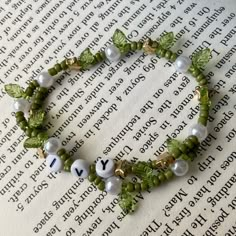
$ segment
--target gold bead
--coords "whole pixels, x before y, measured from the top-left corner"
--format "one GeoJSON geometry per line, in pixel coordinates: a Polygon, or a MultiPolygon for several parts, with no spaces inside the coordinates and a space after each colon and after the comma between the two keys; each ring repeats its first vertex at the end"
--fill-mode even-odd
{"type": "Polygon", "coordinates": [[[66,66],[67,64],[69,68],[73,70],[80,70],[81,68],[81,66],[80,66],[78,61],[76,57],[72,57],[74,58],[66,58],[65,63],[66,61],[66,66]]]}
{"type": "Polygon", "coordinates": [[[151,41],[152,40],[148,39],[143,43],[143,47],[142,47],[145,53],[150,54],[155,54],[156,49],[151,46],[151,41]]]}
{"type": "Polygon", "coordinates": [[[164,168],[168,166],[169,165],[174,162],[174,160],[173,156],[170,155],[170,153],[166,152],[164,153],[160,155],[159,154],[158,160],[154,161],[154,164],[155,168],[164,168]]]}
{"type": "Polygon", "coordinates": [[[127,160],[119,160],[116,164],[115,175],[124,178],[126,177],[130,170],[131,165],[130,164],[127,160]]]}
{"type": "Polygon", "coordinates": [[[38,154],[40,158],[45,159],[46,158],[46,154],[43,150],[42,148],[38,148],[37,150],[37,154],[38,154]]]}

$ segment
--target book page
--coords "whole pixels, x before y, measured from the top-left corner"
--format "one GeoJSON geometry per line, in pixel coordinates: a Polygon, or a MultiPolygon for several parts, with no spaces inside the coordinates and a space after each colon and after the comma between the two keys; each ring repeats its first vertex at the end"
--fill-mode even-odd
{"type": "MultiPolygon", "coordinates": [[[[195,236],[236,235],[235,211],[236,207],[235,139],[236,105],[235,62],[236,4],[234,0],[196,1],[178,0],[148,1],[136,0],[124,1],[120,0],[82,1],[75,0],[65,1],[41,1],[7,0],[0,3],[0,55],[0,105],[1,109],[0,124],[0,203],[1,235],[8,236],[22,235],[63,236],[114,235],[147,236],[151,235],[168,236],[195,236]],[[101,191],[86,179],[79,179],[66,172],[49,173],[44,160],[39,158],[35,149],[24,149],[23,144],[26,136],[16,124],[13,109],[13,99],[8,96],[4,90],[4,84],[16,83],[24,87],[40,73],[66,58],[77,57],[88,46],[94,54],[112,43],[111,37],[117,28],[123,31],[131,41],[145,40],[149,38],[156,40],[162,33],[173,31],[175,35],[175,44],[170,50],[188,56],[204,48],[210,48],[212,57],[205,70],[211,91],[211,107],[208,125],[209,136],[201,143],[197,157],[191,162],[188,174],[183,177],[177,177],[157,188],[136,194],[135,198],[139,206],[133,215],[126,215],[118,205],[118,197],[101,191]]],[[[194,94],[196,82],[192,75],[177,73],[173,65],[163,58],[141,52],[135,52],[122,57],[118,63],[106,61],[84,72],[67,70],[56,77],[45,105],[47,113],[47,126],[49,134],[60,139],[62,144],[74,159],[81,158],[87,160],[91,163],[102,157],[109,157],[116,160],[145,161],[157,159],[160,154],[166,151],[166,138],[175,138],[182,140],[188,136],[190,126],[197,122],[199,106],[194,94]]]]}

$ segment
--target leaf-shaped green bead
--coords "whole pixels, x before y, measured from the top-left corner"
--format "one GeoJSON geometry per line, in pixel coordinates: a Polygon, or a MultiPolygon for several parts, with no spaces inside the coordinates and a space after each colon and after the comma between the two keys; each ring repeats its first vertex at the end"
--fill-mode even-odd
{"type": "Polygon", "coordinates": [[[205,66],[209,61],[211,56],[211,52],[209,48],[205,48],[207,49],[204,49],[194,54],[192,58],[192,64],[196,67],[200,69],[205,67],[205,66]]]}
{"type": "Polygon", "coordinates": [[[91,52],[89,48],[86,48],[80,55],[79,59],[79,63],[82,68],[82,69],[86,69],[90,68],[93,64],[95,60],[95,57],[91,52]]]}
{"type": "Polygon", "coordinates": [[[24,94],[24,92],[22,88],[17,84],[8,84],[4,86],[5,90],[9,96],[13,97],[14,98],[21,98],[24,94]]]}
{"type": "Polygon", "coordinates": [[[31,137],[33,138],[29,138],[24,141],[24,147],[27,148],[36,148],[41,147],[42,143],[42,142],[39,138],[35,137],[31,137]]]}
{"type": "Polygon", "coordinates": [[[167,32],[167,33],[160,37],[160,41],[159,43],[162,48],[167,49],[169,49],[172,45],[173,47],[174,41],[174,33],[172,32],[167,32]]]}
{"type": "Polygon", "coordinates": [[[28,123],[30,128],[36,128],[42,125],[45,118],[45,114],[46,115],[45,111],[41,110],[36,110],[29,118],[28,123]]]}
{"type": "Polygon", "coordinates": [[[125,46],[128,42],[128,40],[125,35],[121,30],[117,29],[116,29],[112,37],[112,40],[115,46],[119,48],[124,48],[125,46]]]}

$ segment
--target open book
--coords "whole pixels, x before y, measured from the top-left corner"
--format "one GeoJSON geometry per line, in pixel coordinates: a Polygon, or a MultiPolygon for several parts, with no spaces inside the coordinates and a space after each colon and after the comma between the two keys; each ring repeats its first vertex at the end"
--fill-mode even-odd
{"type": "MultiPolygon", "coordinates": [[[[120,1],[103,0],[39,1],[8,0],[0,2],[0,55],[0,112],[0,204],[1,236],[31,236],[36,235],[49,236],[60,235],[64,236],[113,235],[145,236],[154,235],[195,236],[236,235],[236,171],[236,150],[235,146],[236,136],[236,67],[235,62],[236,4],[234,0],[197,1],[177,0],[145,1],[138,0],[120,1]],[[175,43],[171,50],[188,56],[200,49],[210,48],[212,57],[205,70],[209,84],[212,102],[208,126],[209,135],[199,148],[198,156],[190,165],[190,170],[187,175],[169,182],[154,190],[137,194],[136,199],[139,203],[139,209],[132,215],[127,215],[118,207],[118,197],[100,191],[88,181],[75,178],[69,173],[49,173],[43,159],[39,159],[35,149],[23,149],[25,136],[15,122],[12,106],[13,100],[4,92],[4,85],[8,83],[17,83],[24,87],[42,71],[49,68],[66,57],[78,56],[87,46],[94,52],[104,48],[111,43],[111,37],[116,28],[121,29],[130,40],[156,39],[164,32],[174,31],[175,43]]],[[[60,138],[64,147],[76,158],[86,159],[91,163],[99,157],[110,157],[115,159],[144,160],[155,159],[165,151],[165,142],[168,137],[183,139],[187,137],[189,127],[197,121],[198,103],[194,98],[195,82],[191,76],[177,73],[170,63],[155,56],[137,52],[131,57],[126,56],[116,63],[105,62],[85,72],[69,71],[60,74],[51,88],[46,107],[48,114],[47,126],[50,134],[60,138]]]]}

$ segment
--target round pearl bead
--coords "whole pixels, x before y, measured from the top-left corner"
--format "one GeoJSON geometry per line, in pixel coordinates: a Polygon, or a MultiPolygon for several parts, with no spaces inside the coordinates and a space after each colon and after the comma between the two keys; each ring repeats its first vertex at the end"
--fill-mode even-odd
{"type": "Polygon", "coordinates": [[[28,100],[20,98],[16,100],[15,101],[13,105],[14,111],[16,112],[21,111],[25,113],[29,111],[30,107],[30,102],[29,104],[28,100]]]}
{"type": "Polygon", "coordinates": [[[41,72],[37,77],[36,79],[39,85],[42,87],[48,88],[53,85],[54,80],[55,79],[46,72],[41,72]]]}
{"type": "Polygon", "coordinates": [[[60,157],[56,155],[51,155],[51,154],[47,156],[46,160],[46,164],[50,171],[51,172],[57,172],[61,170],[62,170],[63,166],[63,162],[60,158],[60,157]]]}
{"type": "Polygon", "coordinates": [[[184,56],[181,56],[177,57],[177,58],[174,64],[177,71],[183,73],[187,72],[187,71],[191,64],[191,60],[188,57],[184,56]]]}
{"type": "Polygon", "coordinates": [[[89,163],[87,161],[80,159],[76,160],[75,160],[71,166],[71,171],[72,175],[73,175],[80,178],[87,178],[87,177],[89,174],[89,163]]]}
{"type": "Polygon", "coordinates": [[[189,130],[189,134],[192,135],[196,136],[198,138],[199,142],[201,142],[206,138],[208,134],[207,127],[203,125],[198,123],[199,124],[195,124],[191,126],[189,130]]]}
{"type": "Polygon", "coordinates": [[[120,59],[121,55],[120,51],[119,50],[116,46],[112,45],[109,45],[109,46],[105,48],[105,54],[107,59],[112,62],[114,61],[118,61],[120,59]]]}
{"type": "Polygon", "coordinates": [[[57,138],[51,137],[53,138],[50,138],[45,142],[44,147],[45,152],[49,154],[54,154],[60,149],[61,145],[61,143],[59,139],[57,138]]]}
{"type": "Polygon", "coordinates": [[[109,178],[108,178],[105,183],[105,190],[109,193],[113,195],[119,194],[121,191],[122,181],[119,177],[113,176],[109,178]]]}
{"type": "Polygon", "coordinates": [[[184,160],[180,159],[178,159],[171,165],[171,169],[176,176],[183,176],[188,172],[189,168],[188,162],[184,160]]]}

